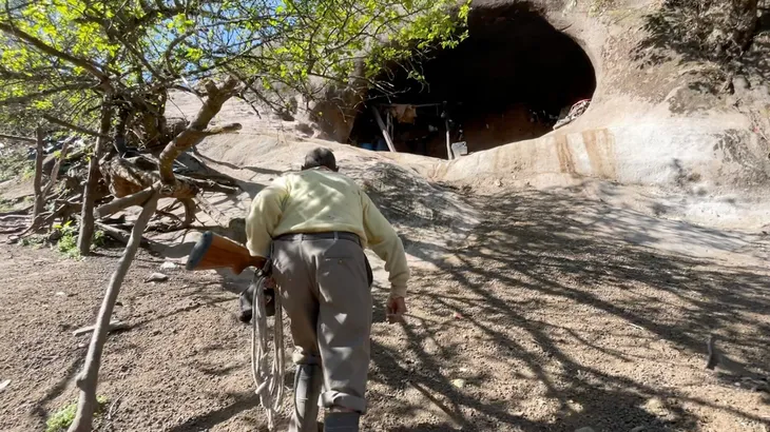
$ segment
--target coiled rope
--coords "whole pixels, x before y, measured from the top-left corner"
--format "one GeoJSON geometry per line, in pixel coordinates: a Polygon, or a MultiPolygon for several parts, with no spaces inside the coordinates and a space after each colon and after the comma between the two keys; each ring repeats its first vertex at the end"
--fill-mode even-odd
{"type": "Polygon", "coordinates": [[[273,349],[272,364],[268,365],[269,357],[266,304],[264,288],[268,278],[259,269],[255,274],[252,284],[254,294],[252,302],[252,334],[251,349],[252,376],[256,388],[255,393],[259,396],[261,406],[266,410],[268,427],[270,431],[274,430],[276,412],[280,410],[284,394],[284,383],[285,365],[283,327],[283,312],[278,287],[276,287],[273,301],[275,302],[275,312],[273,326],[273,349]]]}

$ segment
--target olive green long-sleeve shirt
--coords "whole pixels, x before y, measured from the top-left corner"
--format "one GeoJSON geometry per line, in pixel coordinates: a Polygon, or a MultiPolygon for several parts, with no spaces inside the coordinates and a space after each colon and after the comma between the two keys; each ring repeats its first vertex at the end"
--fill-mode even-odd
{"type": "Polygon", "coordinates": [[[370,247],[385,263],[385,269],[389,274],[392,295],[405,296],[409,274],[403,244],[393,228],[364,191],[351,179],[343,175],[323,169],[312,169],[282,176],[260,192],[253,201],[246,222],[247,246],[252,256],[268,257],[272,239],[285,234],[296,233],[314,233],[334,231],[342,231],[354,233],[360,237],[364,247],[370,247]]]}

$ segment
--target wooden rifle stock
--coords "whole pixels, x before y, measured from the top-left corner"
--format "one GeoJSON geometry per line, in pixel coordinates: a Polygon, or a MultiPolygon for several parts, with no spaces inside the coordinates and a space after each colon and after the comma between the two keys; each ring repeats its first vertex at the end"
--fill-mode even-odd
{"type": "Polygon", "coordinates": [[[206,231],[192,249],[186,264],[186,269],[190,271],[230,268],[235,274],[240,274],[248,267],[262,268],[265,263],[265,258],[251,256],[247,248],[236,242],[208,231],[206,231]]]}

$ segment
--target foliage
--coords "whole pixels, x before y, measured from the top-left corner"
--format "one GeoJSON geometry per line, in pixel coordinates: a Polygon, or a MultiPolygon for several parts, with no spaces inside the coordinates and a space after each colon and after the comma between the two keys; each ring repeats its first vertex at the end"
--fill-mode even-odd
{"type": "Polygon", "coordinates": [[[382,88],[386,83],[376,81],[383,69],[395,63],[410,70],[416,78],[420,78],[419,68],[410,58],[418,58],[433,47],[453,48],[468,35],[464,30],[470,8],[469,2],[460,5],[453,11],[456,2],[421,0],[404,1],[398,0],[376,0],[354,1],[323,0],[319,1],[286,2],[276,9],[282,23],[302,23],[302,25],[282,25],[283,36],[259,51],[259,56],[248,55],[233,64],[241,76],[259,77],[258,86],[250,88],[264,100],[284,87],[311,99],[324,94],[323,86],[311,86],[311,77],[322,78],[343,87],[356,82],[364,85],[382,88]]]}
{"type": "MultiPolygon", "coordinates": [[[[77,403],[71,403],[52,414],[46,422],[46,432],[63,432],[67,430],[74,420],[77,408],[77,403]]],[[[107,398],[103,396],[97,397],[98,407],[97,413],[101,412],[108,402],[107,398]]]]}
{"type": "Polygon", "coordinates": [[[313,97],[310,77],[320,77],[344,84],[353,76],[370,82],[387,62],[404,60],[414,49],[423,50],[436,43],[449,47],[456,45],[465,35],[457,30],[467,18],[469,4],[460,5],[457,13],[450,13],[455,3],[448,0],[161,0],[153,2],[138,0],[41,0],[33,2],[17,2],[0,13],[0,119],[28,132],[43,113],[60,118],[63,112],[71,123],[94,126],[105,94],[119,107],[129,129],[151,136],[164,132],[163,116],[168,89],[179,88],[197,92],[196,84],[205,78],[232,72],[242,78],[252,91],[265,100],[281,85],[313,97]],[[364,74],[355,74],[356,65],[365,63],[364,74]]]}
{"type": "Polygon", "coordinates": [[[34,235],[32,236],[26,236],[22,238],[20,242],[21,246],[27,247],[31,246],[35,249],[42,247],[45,242],[45,238],[41,236],[34,235]]]}
{"type": "Polygon", "coordinates": [[[77,245],[77,240],[78,230],[72,223],[72,221],[68,221],[63,224],[58,223],[53,225],[53,231],[58,238],[56,246],[57,251],[68,258],[80,258],[80,254],[77,245]]]}
{"type": "Polygon", "coordinates": [[[4,198],[0,198],[0,212],[5,212],[17,210],[23,207],[29,206],[33,203],[34,199],[30,194],[26,196],[20,197],[12,199],[4,198]]]}
{"type": "MultiPolygon", "coordinates": [[[[58,239],[56,245],[56,250],[66,257],[76,259],[82,258],[77,247],[78,229],[70,220],[63,224],[57,223],[53,225],[53,237],[58,239]]],[[[92,246],[93,248],[105,246],[107,240],[104,232],[98,229],[94,234],[92,246]]]]}
{"type": "Polygon", "coordinates": [[[94,232],[93,245],[95,247],[101,247],[105,245],[107,241],[107,238],[103,230],[98,230],[94,232]]]}
{"type": "Polygon", "coordinates": [[[9,200],[8,199],[0,198],[0,212],[5,212],[13,210],[14,206],[14,205],[13,201],[9,200]]]}

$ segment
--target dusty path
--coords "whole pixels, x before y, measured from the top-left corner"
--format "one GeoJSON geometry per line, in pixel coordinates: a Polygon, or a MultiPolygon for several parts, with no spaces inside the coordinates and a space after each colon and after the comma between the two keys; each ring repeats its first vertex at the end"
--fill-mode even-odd
{"type": "MultiPolygon", "coordinates": [[[[391,194],[404,193],[397,188],[372,192],[385,212],[398,223],[415,269],[407,326],[391,326],[383,323],[384,274],[378,266],[370,392],[371,412],[365,417],[363,431],[572,431],[589,425],[596,431],[769,431],[770,397],[704,370],[706,334],[715,332],[724,338],[723,348],[735,358],[766,371],[770,362],[770,286],[767,269],[759,267],[769,254],[764,238],[718,231],[653,218],[569,193],[556,194],[529,190],[499,192],[493,195],[442,188],[411,202],[432,199],[440,193],[451,194],[478,217],[473,223],[438,219],[442,214],[405,208],[391,194]],[[443,227],[451,238],[432,235],[443,227]]],[[[248,329],[236,321],[236,295],[222,289],[222,276],[172,271],[170,282],[154,285],[141,282],[163,262],[143,252],[124,285],[117,314],[134,328],[111,336],[105,355],[100,392],[114,402],[110,424],[102,430],[125,431],[222,431],[265,430],[263,418],[255,406],[248,366],[248,329]]],[[[104,286],[120,251],[110,250],[81,262],[65,260],[51,251],[1,244],[0,259],[0,380],[11,379],[11,385],[0,393],[0,431],[42,431],[46,415],[76,398],[72,377],[80,367],[88,337],[72,337],[72,329],[92,323],[104,286]]]]}

